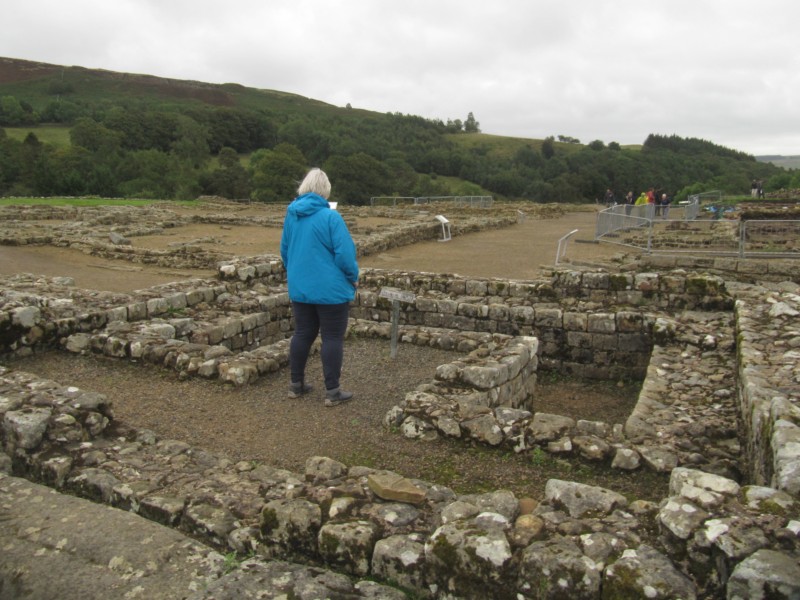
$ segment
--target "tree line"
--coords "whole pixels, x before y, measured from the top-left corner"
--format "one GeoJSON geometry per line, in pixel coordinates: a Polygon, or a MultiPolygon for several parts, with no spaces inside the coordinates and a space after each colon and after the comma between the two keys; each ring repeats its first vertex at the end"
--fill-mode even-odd
{"type": "Polygon", "coordinates": [[[434,120],[397,113],[385,114],[327,106],[290,110],[158,101],[140,98],[71,102],[69,86],[50,90],[50,99],[40,107],[12,96],[0,97],[0,196],[86,196],[175,199],[192,199],[204,194],[267,202],[286,202],[294,196],[296,185],[310,165],[325,168],[334,183],[333,199],[352,204],[366,204],[372,196],[494,195],[499,198],[552,202],[596,201],[610,187],[620,197],[656,186],[676,197],[716,188],[728,193],[747,193],[752,179],[764,180],[765,190],[800,186],[799,175],[704,140],[650,134],[639,150],[597,140],[582,147],[576,139],[561,135],[540,140],[516,140],[512,152],[499,152],[491,135],[477,145],[460,143],[469,136],[481,136],[479,123],[471,112],[465,120],[434,120]],[[39,140],[34,127],[24,140],[11,139],[2,127],[54,123],[69,126],[70,146],[57,147],[39,140]]]}

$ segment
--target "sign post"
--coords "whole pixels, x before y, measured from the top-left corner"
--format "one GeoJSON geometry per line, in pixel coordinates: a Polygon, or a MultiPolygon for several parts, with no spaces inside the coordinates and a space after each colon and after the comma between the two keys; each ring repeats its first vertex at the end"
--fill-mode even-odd
{"type": "Polygon", "coordinates": [[[380,297],[388,299],[392,301],[391,337],[390,355],[393,360],[397,354],[397,349],[399,322],[400,302],[411,303],[415,301],[415,294],[412,292],[404,291],[394,288],[382,288],[379,294],[380,297]]]}

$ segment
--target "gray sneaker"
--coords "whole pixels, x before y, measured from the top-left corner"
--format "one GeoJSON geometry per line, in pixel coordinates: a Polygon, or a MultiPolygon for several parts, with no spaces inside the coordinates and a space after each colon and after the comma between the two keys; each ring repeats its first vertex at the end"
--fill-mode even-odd
{"type": "Polygon", "coordinates": [[[309,385],[304,382],[299,382],[297,383],[291,383],[289,389],[288,393],[288,397],[292,399],[298,398],[305,394],[309,393],[313,390],[313,386],[309,385]]]}
{"type": "Polygon", "coordinates": [[[324,402],[324,407],[333,407],[344,403],[352,399],[354,393],[343,391],[339,387],[331,390],[327,390],[324,402]]]}

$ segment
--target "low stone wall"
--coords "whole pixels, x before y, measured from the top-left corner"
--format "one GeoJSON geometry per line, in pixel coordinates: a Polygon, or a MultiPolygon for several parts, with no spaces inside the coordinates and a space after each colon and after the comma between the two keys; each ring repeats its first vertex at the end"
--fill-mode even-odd
{"type": "Polygon", "coordinates": [[[664,270],[684,269],[699,270],[727,278],[752,283],[759,281],[771,281],[775,282],[788,281],[800,283],[800,261],[793,259],[783,259],[771,257],[766,255],[762,258],[744,258],[713,256],[700,256],[688,254],[664,255],[643,255],[637,259],[642,268],[664,270]]]}
{"type": "MultiPolygon", "coordinates": [[[[354,318],[383,322],[391,319],[391,301],[380,297],[382,287],[394,287],[415,293],[415,302],[401,305],[401,324],[539,338],[539,356],[543,367],[586,377],[603,379],[642,378],[647,366],[655,317],[651,310],[708,309],[733,304],[721,280],[714,277],[679,273],[611,274],[604,272],[554,271],[549,279],[536,281],[466,278],[423,273],[365,270],[351,314],[354,318]]],[[[277,342],[291,331],[289,302],[282,284],[284,273],[278,258],[263,256],[218,265],[219,282],[200,280],[151,288],[132,295],[109,295],[101,310],[92,306],[91,295],[62,285],[53,289],[69,299],[5,290],[0,312],[0,353],[24,353],[39,345],[53,344],[75,333],[93,333],[129,340],[151,337],[152,328],[115,327],[113,332],[99,331],[108,324],[160,318],[187,335],[168,338],[203,345],[222,345],[231,350],[252,350],[261,345],[277,342]]],[[[99,347],[80,336],[76,345],[99,347]]],[[[164,338],[165,327],[155,338],[164,338]]]]}
{"type": "Polygon", "coordinates": [[[795,293],[768,292],[762,288],[744,295],[736,302],[739,397],[742,422],[745,430],[748,476],[752,481],[788,492],[796,496],[800,494],[800,329],[796,328],[800,320],[800,296],[795,293]]]}
{"type": "MultiPolygon", "coordinates": [[[[379,294],[384,286],[415,293],[415,302],[402,305],[400,340],[464,351],[464,359],[438,368],[436,380],[408,393],[403,404],[386,417],[409,436],[448,436],[498,446],[606,461],[620,469],[650,468],[671,473],[670,496],[659,504],[631,502],[615,492],[574,482],[550,481],[539,506],[503,491],[462,497],[441,486],[318,457],[310,458],[303,475],[231,461],[145,431],[128,431],[113,422],[112,400],[2,368],[0,402],[3,426],[0,468],[179,528],[220,549],[319,563],[342,572],[396,582],[423,597],[482,598],[537,598],[555,595],[554,580],[573,597],[745,597],[753,592],[799,594],[800,527],[797,494],[800,415],[797,370],[799,287],[789,283],[769,289],[732,283],[716,276],[682,271],[635,273],[556,270],[540,281],[516,281],[366,270],[353,309],[353,334],[389,336],[391,304],[379,294]],[[647,375],[635,411],[624,425],[571,419],[535,411],[535,370],[549,365],[590,377],[647,375]],[[736,419],[741,413],[746,436],[739,440],[736,419]],[[616,371],[613,360],[635,361],[616,371]]],[[[291,317],[279,262],[257,257],[220,266],[220,280],[170,284],[128,295],[102,294],[72,289],[67,280],[9,278],[0,301],[0,337],[7,354],[22,354],[57,342],[78,351],[103,351],[164,364],[185,375],[211,376],[240,385],[285,366],[291,317]],[[234,353],[233,346],[248,348],[247,334],[271,324],[275,329],[252,335],[258,349],[234,353]]]]}
{"type": "MultiPolygon", "coordinates": [[[[578,456],[585,460],[604,463],[615,469],[632,471],[641,468],[667,473],[680,465],[690,465],[738,480],[742,479],[740,446],[736,424],[738,411],[735,384],[731,376],[735,370],[734,336],[729,313],[687,313],[675,319],[660,318],[655,325],[656,345],[653,349],[645,380],[635,408],[625,424],[572,418],[538,411],[535,390],[531,385],[528,401],[523,405],[510,403],[494,405],[474,385],[472,389],[452,389],[441,375],[451,371],[451,364],[439,367],[435,381],[406,394],[404,402],[387,413],[384,424],[398,429],[408,438],[428,439],[439,437],[473,440],[489,446],[502,447],[518,452],[543,452],[560,458],[578,456]]],[[[414,326],[399,329],[401,339],[415,340],[414,326]]],[[[379,329],[377,325],[364,324],[359,329],[379,329]]],[[[484,348],[480,347],[472,352],[479,355],[484,348]]],[[[383,334],[388,335],[388,324],[383,334]]]]}
{"type": "MultiPolygon", "coordinates": [[[[165,230],[192,223],[218,224],[223,227],[243,224],[279,228],[283,221],[283,208],[263,217],[237,215],[238,206],[223,212],[188,217],[179,215],[164,205],[157,207],[74,207],[18,206],[0,207],[0,245],[50,245],[73,248],[92,255],[110,259],[191,269],[212,269],[229,256],[222,251],[210,250],[191,242],[164,250],[140,247],[133,244],[130,239],[145,235],[161,234],[165,230]]],[[[382,215],[396,220],[391,226],[362,232],[352,227],[359,257],[426,240],[434,240],[441,236],[441,225],[428,210],[375,209],[342,206],[340,210],[345,220],[382,215]]],[[[496,209],[490,213],[460,209],[458,218],[451,221],[451,234],[456,235],[513,225],[517,220],[516,209],[496,209]]]]}
{"type": "MultiPolygon", "coordinates": [[[[464,358],[436,367],[435,382],[427,389],[438,394],[467,397],[471,403],[480,405],[489,410],[501,407],[529,407],[535,389],[538,364],[538,340],[531,337],[517,337],[494,334],[477,335],[445,329],[405,327],[399,333],[401,341],[445,349],[457,349],[465,354],[464,358]]],[[[355,335],[390,338],[390,326],[376,326],[373,322],[357,321],[350,325],[349,333],[355,335]]]]}
{"type": "Polygon", "coordinates": [[[768,487],[741,486],[725,477],[682,468],[672,470],[669,498],[660,504],[629,500],[611,490],[551,479],[540,504],[503,491],[461,496],[444,487],[389,472],[344,464],[322,457],[309,457],[304,473],[294,473],[248,462],[236,463],[178,441],[159,439],[150,431],[113,428],[112,403],[103,396],[39,380],[35,375],[0,368],[2,444],[0,471],[20,474],[68,493],[127,510],[189,534],[214,548],[275,559],[308,561],[357,577],[369,576],[408,589],[420,598],[543,598],[565,593],[577,598],[624,597],[677,598],[717,597],[726,588],[730,597],[779,589],[788,598],[800,592],[800,569],[785,544],[800,532],[800,522],[790,519],[800,508],[792,496],[768,487]],[[685,556],[691,556],[690,567],[682,567],[685,556]]]}
{"type": "Polygon", "coordinates": [[[542,367],[587,378],[604,379],[641,379],[646,372],[652,340],[652,329],[656,316],[653,311],[730,309],[733,302],[722,280],[717,277],[679,272],[664,274],[651,273],[625,274],[591,271],[553,271],[549,278],[535,281],[520,281],[366,269],[351,314],[358,318],[383,322],[391,319],[391,302],[379,295],[384,287],[395,288],[415,294],[414,302],[400,304],[400,323],[467,331],[483,331],[510,335],[533,336],[539,339],[539,353],[542,367]]]}

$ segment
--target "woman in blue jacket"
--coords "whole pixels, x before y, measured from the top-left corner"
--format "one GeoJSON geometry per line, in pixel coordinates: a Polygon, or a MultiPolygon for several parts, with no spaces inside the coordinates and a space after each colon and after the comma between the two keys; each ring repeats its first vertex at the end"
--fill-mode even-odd
{"type": "Polygon", "coordinates": [[[326,174],[316,167],[308,173],[298,188],[298,197],[290,203],[285,216],[280,252],[287,275],[289,296],[292,302],[295,327],[290,344],[290,361],[291,381],[289,397],[295,398],[311,391],[312,387],[305,382],[305,369],[311,348],[318,335],[322,336],[321,357],[326,390],[325,406],[335,406],[351,399],[353,394],[342,390],[339,383],[343,360],[344,341],[349,315],[349,303],[354,299],[359,273],[354,242],[341,215],[330,207],[327,199],[330,195],[331,185],[326,174]]]}

